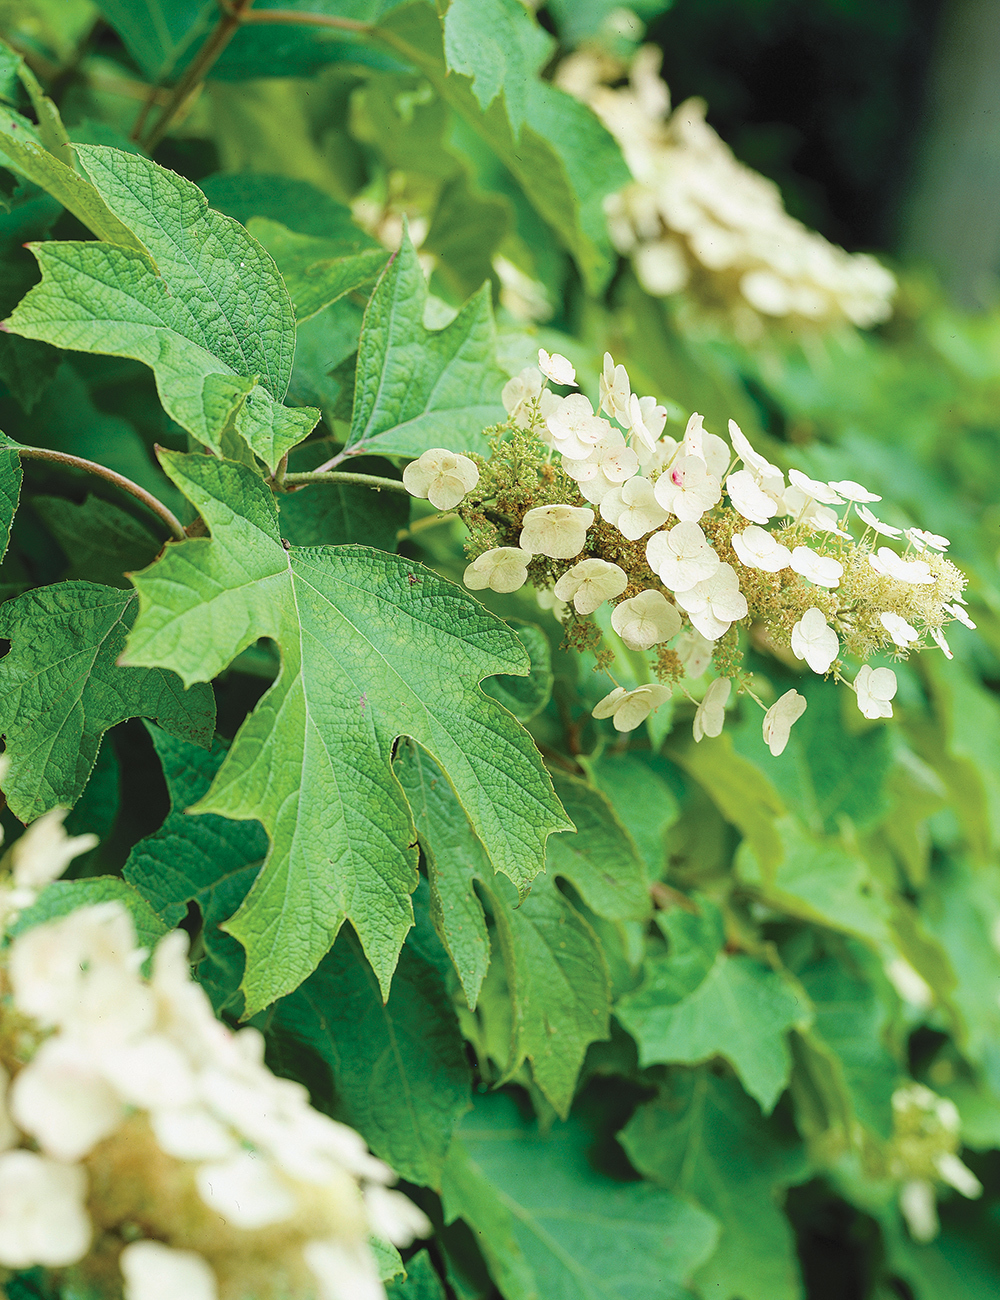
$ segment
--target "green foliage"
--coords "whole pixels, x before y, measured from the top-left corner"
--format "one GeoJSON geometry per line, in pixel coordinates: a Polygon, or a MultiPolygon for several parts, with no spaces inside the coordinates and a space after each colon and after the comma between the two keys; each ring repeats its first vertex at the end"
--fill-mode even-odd
{"type": "Polygon", "coordinates": [[[506,377],[496,364],[494,327],[488,286],[484,286],[443,330],[428,331],[423,324],[426,288],[417,257],[407,237],[376,287],[366,310],[360,338],[354,406],[346,449],[351,455],[369,451],[413,457],[444,442],[454,450],[486,450],[481,430],[505,417],[496,396],[506,377]]]}
{"type": "Polygon", "coordinates": [[[0,661],[0,727],[14,760],[4,788],[14,814],[28,821],[58,804],[73,806],[87,783],[106,730],[131,717],[150,717],[175,734],[208,745],[214,727],[215,711],[211,686],[197,684],[185,690],[176,674],[159,667],[129,668],[117,664],[139,605],[135,593],[84,582],[67,582],[29,592],[0,606],[0,634],[11,641],[11,651],[0,661]]]}
{"type": "Polygon", "coordinates": [[[210,457],[164,455],[164,466],[213,531],[213,538],[185,542],[135,578],[143,610],[125,655],[129,664],[170,664],[186,683],[209,680],[261,635],[275,639],[282,653],[282,675],[244,726],[199,811],[262,820],[273,844],[264,871],[228,929],[249,952],[245,989],[252,1011],[296,987],[330,947],[345,919],[350,919],[386,992],[403,938],[413,921],[409,895],[416,884],[414,855],[408,850],[410,813],[387,759],[396,735],[409,734],[442,759],[496,866],[523,888],[533,878],[547,834],[566,824],[526,735],[475,687],[479,675],[522,667],[524,653],[515,636],[421,566],[363,549],[282,548],[272,495],[249,469],[210,457]],[[503,772],[505,794],[498,796],[496,777],[503,772]],[[240,500],[242,513],[234,517],[229,502],[240,500]]]}
{"type": "MultiPolygon", "coordinates": [[[[1000,489],[1000,314],[962,317],[929,284],[903,278],[896,314],[878,333],[786,338],[779,323],[748,343],[721,321],[694,318],[686,292],[653,299],[613,249],[604,206],[631,178],[618,147],[590,109],[554,85],[559,61],[578,48],[627,59],[642,38],[611,0],[552,0],[536,15],[519,0],[260,0],[226,45],[155,145],[149,128],[225,14],[203,0],[10,0],[0,52],[0,316],[0,727],[7,749],[5,833],[58,804],[73,806],[66,828],[102,841],[19,915],[20,930],[106,898],[125,902],[147,947],[178,925],[190,932],[194,973],[221,1017],[260,1029],[272,1068],[308,1088],[314,1105],[350,1125],[408,1183],[436,1229],[415,1251],[372,1243],[391,1300],[816,1300],[842,1290],[861,1300],[964,1300],[1000,1292],[992,1233],[1000,1200],[1000,876],[1000,587],[996,535],[1000,489]],[[779,758],[767,752],[756,702],[734,692],[721,736],[692,740],[697,684],[628,735],[592,719],[606,666],[626,688],[650,680],[651,668],[604,624],[604,642],[580,655],[531,593],[464,590],[466,528],[401,490],[405,465],[432,447],[482,456],[507,416],[500,393],[541,347],[567,355],[592,403],[606,350],[667,407],[674,437],[695,409],[715,434],[733,417],[773,462],[825,479],[859,479],[883,496],[881,518],[951,536],[977,630],[955,627],[951,647],[900,665],[893,718],[862,719],[847,692],[751,636],[744,663],[764,707],[793,687],[808,703],[779,758]],[[942,1234],[919,1245],[898,1210],[914,1153],[899,1141],[898,1091],[915,1081],[954,1101],[983,1198],[958,1197],[937,1179],[942,1234]],[[75,464],[21,460],[19,445],[97,462],[153,495],[150,509],[75,464]]],[[[697,7],[685,0],[649,35],[684,60],[697,7]]],[[[719,0],[715,22],[736,11],[758,32],[791,20],[789,6],[719,0]]],[[[77,1291],[35,1271],[0,1281],[11,1295],[73,1300],[77,1291]]],[[[713,122],[739,115],[726,80],[705,78],[713,122]]],[[[729,141],[748,159],[769,128],[750,122],[729,141]]],[[[503,515],[487,510],[472,528],[517,544],[503,515]]],[[[565,486],[544,450],[529,474],[565,486]]],[[[670,6],[644,0],[629,7],[645,22],[670,6]]]]}
{"type": "Polygon", "coordinates": [[[18,334],[74,349],[132,357],[152,367],[165,411],[203,444],[219,453],[229,425],[271,467],[314,426],[318,413],[306,409],[294,411],[280,405],[290,379],[294,341],[294,315],[289,295],[271,258],[237,222],[209,210],[198,187],[142,157],[106,147],[80,145],[76,149],[92,183],[92,192],[132,235],[129,244],[66,242],[35,247],[43,279],[19,306],[9,325],[18,334]]]}
{"type": "Polygon", "coordinates": [[[621,1182],[596,1171],[587,1159],[588,1131],[577,1122],[560,1125],[544,1137],[522,1119],[511,1097],[480,1097],[471,1115],[463,1122],[446,1166],[443,1199],[446,1222],[460,1216],[475,1230],[504,1300],[525,1300],[542,1295],[558,1300],[610,1300],[640,1294],[652,1300],[680,1300],[692,1273],[712,1251],[716,1230],[708,1213],[647,1183],[621,1182]]]}

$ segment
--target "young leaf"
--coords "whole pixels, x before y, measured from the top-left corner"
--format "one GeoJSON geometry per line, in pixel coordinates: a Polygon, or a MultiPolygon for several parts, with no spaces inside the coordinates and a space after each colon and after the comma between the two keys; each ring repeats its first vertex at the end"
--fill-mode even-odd
{"type": "Polygon", "coordinates": [[[473,1113],[463,1121],[446,1165],[443,1192],[445,1221],[463,1218],[475,1233],[504,1300],[635,1300],[679,1300],[693,1272],[710,1256],[718,1234],[715,1221],[700,1208],[646,1182],[620,1182],[595,1171],[588,1158],[589,1135],[575,1122],[558,1124],[545,1136],[523,1122],[511,1097],[498,1093],[477,1097],[473,1113]]]}
{"type": "Polygon", "coordinates": [[[231,422],[250,448],[273,470],[282,455],[307,435],[319,417],[310,407],[294,410],[281,405],[291,373],[295,325],[290,299],[273,260],[236,220],[211,211],[202,193],[190,182],[140,156],[107,147],[79,145],[77,151],[101,197],[156,260],[156,268],[137,250],[104,243],[55,242],[32,245],[43,277],[19,305],[7,323],[12,332],[76,350],[131,357],[152,367],[165,411],[205,446],[221,452],[223,434],[231,422]]]}
{"type": "Polygon", "coordinates": [[[747,1090],[767,1111],[772,1109],[788,1079],[792,1061],[785,1037],[788,1028],[808,1018],[808,1010],[787,980],[748,956],[730,956],[719,949],[723,936],[721,924],[711,925],[712,904],[706,899],[698,900],[703,915],[696,941],[692,944],[692,918],[680,908],[665,913],[662,924],[672,940],[669,954],[649,960],[643,985],[623,998],[616,1009],[617,1017],[638,1042],[641,1065],[673,1062],[695,1064],[721,1054],[732,1063],[747,1090]]]}
{"type": "Polygon", "coordinates": [[[390,254],[382,246],[356,251],[353,246],[336,240],[301,234],[275,221],[261,217],[252,217],[248,223],[249,231],[275,260],[290,295],[296,320],[300,325],[349,292],[371,284],[383,270],[390,254]]]}
{"type": "Polygon", "coordinates": [[[136,594],[84,582],[66,582],[28,592],[0,606],[0,635],[12,641],[10,650],[0,661],[0,726],[12,764],[3,788],[12,811],[21,821],[29,821],[58,804],[71,806],[79,797],[91,773],[103,735],[111,727],[131,717],[151,717],[172,733],[206,746],[210,743],[216,718],[211,686],[199,684],[186,691],[174,673],[156,667],[120,668],[117,661],[137,612],[136,594]]]}
{"type": "Polygon", "coordinates": [[[443,979],[430,962],[408,945],[403,947],[387,1003],[383,1003],[382,991],[354,936],[344,931],[316,971],[291,996],[281,999],[272,1013],[271,1030],[312,1047],[331,1068],[341,1118],[359,1130],[377,1155],[386,1160],[401,1176],[422,1186],[438,1187],[455,1123],[470,1105],[470,1081],[460,1031],[443,979]]]}
{"type": "Polygon", "coordinates": [[[631,1161],[640,1172],[664,1185],[677,1195],[690,1198],[718,1219],[723,1227],[717,1249],[696,1275],[700,1293],[726,1300],[800,1300],[802,1293],[792,1231],[776,1200],[782,1189],[806,1176],[806,1166],[801,1147],[792,1144],[762,1118],[757,1107],[731,1079],[714,1077],[708,1070],[674,1071],[658,1098],[641,1106],[620,1136],[631,1161]]]}
{"type": "Polygon", "coordinates": [[[165,471],[203,516],[213,536],[168,547],[160,561],[134,578],[143,609],[124,658],[131,664],[172,666],[186,682],[208,681],[261,635],[273,638],[282,650],[281,675],[242,727],[211,789],[197,809],[235,818],[260,818],[272,841],[271,854],[247,901],[226,928],[247,948],[246,996],[251,1013],[298,986],[328,950],[345,919],[350,919],[386,993],[402,941],[413,920],[410,897],[417,880],[411,816],[389,761],[396,736],[410,734],[440,759],[495,865],[523,889],[539,869],[548,833],[568,826],[528,735],[476,686],[488,673],[524,671],[526,655],[513,632],[456,587],[410,561],[361,548],[283,548],[272,493],[248,468],[201,455],[161,454],[165,471]]]}
{"type": "Polygon", "coordinates": [[[359,348],[353,416],[347,446],[352,455],[367,451],[414,457],[435,446],[444,446],[457,451],[486,448],[481,429],[506,418],[498,397],[507,378],[496,363],[495,336],[489,285],[484,285],[443,330],[431,331],[424,327],[423,315],[427,294],[426,283],[408,234],[404,236],[401,247],[379,281],[366,310],[359,348]]]}

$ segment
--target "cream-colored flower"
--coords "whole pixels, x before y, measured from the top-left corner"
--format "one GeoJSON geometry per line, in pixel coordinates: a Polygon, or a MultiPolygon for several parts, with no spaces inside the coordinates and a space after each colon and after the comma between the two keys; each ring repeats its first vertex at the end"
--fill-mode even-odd
{"type": "Polygon", "coordinates": [[[522,530],[519,541],[520,547],[531,554],[540,554],[557,559],[572,559],[581,552],[586,542],[586,532],[594,521],[594,513],[591,509],[563,504],[558,504],[533,508],[524,514],[522,530]]]}
{"type": "Polygon", "coordinates": [[[784,694],[766,711],[762,726],[763,738],[773,756],[777,757],[783,752],[789,739],[791,727],[804,712],[807,706],[805,698],[793,689],[784,694]]]}
{"type": "Polygon", "coordinates": [[[696,679],[702,676],[711,660],[715,645],[714,641],[703,636],[694,626],[685,629],[677,639],[676,650],[688,678],[696,679]]]}
{"type": "Polygon", "coordinates": [[[567,475],[577,482],[585,499],[598,505],[606,493],[635,475],[639,466],[638,458],[634,450],[627,446],[624,437],[620,431],[608,425],[606,433],[593,448],[585,460],[576,460],[564,456],[562,466],[567,475]]]}
{"type": "Polygon", "coordinates": [[[617,527],[624,537],[630,540],[636,540],[662,525],[668,517],[668,512],[658,502],[653,484],[647,479],[634,476],[607,493],[601,498],[600,511],[603,519],[617,527]]]}
{"type": "Polygon", "coordinates": [[[566,357],[559,354],[550,354],[544,349],[540,348],[538,352],[538,367],[542,374],[555,383],[561,386],[576,387],[577,385],[575,369],[566,357]]]}
{"type": "Polygon", "coordinates": [[[832,557],[822,556],[806,546],[797,546],[791,552],[790,563],[793,570],[816,585],[831,589],[838,587],[843,574],[843,565],[832,557]]]}
{"type": "Polygon", "coordinates": [[[434,1230],[426,1215],[407,1197],[401,1193],[377,1184],[370,1184],[365,1188],[364,1197],[369,1223],[374,1234],[400,1248],[408,1247],[415,1239],[429,1237],[434,1230]]]}
{"type": "Polygon", "coordinates": [[[884,667],[873,669],[865,663],[859,670],[854,683],[859,709],[866,718],[873,719],[893,716],[891,700],[896,696],[897,680],[894,671],[884,667]]]}
{"type": "Polygon", "coordinates": [[[939,1228],[934,1187],[928,1179],[907,1179],[900,1188],[899,1197],[900,1212],[906,1223],[911,1237],[919,1243],[926,1243],[931,1241],[938,1235],[939,1228]]]}
{"type": "Polygon", "coordinates": [[[169,1247],[157,1241],[140,1240],[127,1244],[118,1259],[124,1280],[124,1300],[216,1300],[218,1293],[216,1278],[208,1264],[201,1256],[193,1252],[169,1247]]]}
{"type": "Polygon", "coordinates": [[[531,366],[522,370],[519,375],[507,381],[501,393],[501,401],[514,424],[526,425],[530,419],[531,404],[539,398],[542,391],[543,377],[536,367],[531,366]]]}
{"type": "Polygon", "coordinates": [[[740,589],[738,577],[732,566],[724,563],[718,566],[709,577],[701,581],[688,591],[675,593],[677,602],[687,613],[691,623],[703,636],[714,641],[724,635],[733,622],[746,617],[748,610],[747,602],[740,589]]]}
{"type": "Polygon", "coordinates": [[[879,616],[880,620],[888,633],[897,646],[904,648],[917,640],[919,635],[915,628],[899,615],[889,612],[882,612],[879,616]]]}
{"type": "Polygon", "coordinates": [[[839,654],[840,644],[835,631],[828,625],[826,617],[820,609],[813,607],[806,611],[792,629],[791,648],[797,658],[805,660],[812,670],[821,675],[826,673],[839,654]]]}
{"type": "Polygon", "coordinates": [[[716,678],[708,687],[702,701],[698,704],[693,724],[693,738],[698,743],[706,736],[713,738],[722,733],[725,717],[725,707],[731,693],[732,683],[729,678],[716,678]]]}
{"type": "Polygon", "coordinates": [[[754,449],[736,422],[730,419],[728,427],[733,448],[739,458],[747,469],[759,476],[779,477],[782,472],[754,449]]]}
{"type": "Polygon", "coordinates": [[[99,844],[98,836],[91,834],[69,837],[62,826],[69,809],[57,807],[52,809],[31,823],[10,849],[10,864],[14,885],[19,889],[39,891],[62,874],[73,859],[99,844]]]}
{"type": "Polygon", "coordinates": [[[611,718],[616,731],[625,732],[634,730],[657,708],[670,697],[670,689],[664,685],[646,684],[630,691],[618,686],[594,707],[593,716],[599,719],[611,718]]]}
{"type": "Polygon", "coordinates": [[[733,548],[741,562],[746,566],[768,572],[777,572],[789,565],[791,561],[791,551],[785,546],[779,543],[770,532],[756,525],[751,525],[742,532],[733,535],[731,541],[733,548]]]}
{"type": "Polygon", "coordinates": [[[270,1161],[253,1151],[245,1150],[225,1161],[200,1164],[196,1174],[196,1184],[202,1200],[232,1225],[248,1231],[290,1220],[296,1212],[296,1198],[287,1183],[278,1176],[270,1161]]]}
{"type": "Polygon", "coordinates": [[[123,1102],[103,1076],[98,1059],[79,1040],[58,1035],[44,1042],[30,1062],[15,1078],[11,1091],[11,1114],[20,1128],[36,1139],[45,1154],[61,1161],[72,1162],[84,1156],[102,1139],[115,1131],[128,1113],[123,1102]]]}
{"type": "Polygon", "coordinates": [[[854,503],[870,503],[882,500],[880,496],[869,491],[861,485],[851,480],[830,482],[829,487],[845,499],[854,503]]]}
{"type": "Polygon", "coordinates": [[[982,1195],[983,1186],[979,1180],[954,1152],[946,1151],[937,1154],[934,1159],[935,1168],[942,1180],[968,1199],[975,1199],[982,1195]]]}
{"type": "Polygon", "coordinates": [[[946,639],[941,629],[936,627],[928,629],[932,638],[943,652],[948,660],[952,660],[954,656],[946,639]]]}
{"type": "Polygon", "coordinates": [[[612,626],[629,650],[644,651],[654,645],[669,641],[681,628],[681,619],[675,607],[659,592],[650,588],[616,605],[612,613],[612,626]]]}
{"type": "Polygon", "coordinates": [[[605,601],[621,594],[628,584],[628,577],[618,565],[596,558],[589,558],[577,563],[556,581],[554,590],[557,598],[572,603],[578,614],[590,615],[605,601]]]}
{"type": "Polygon", "coordinates": [[[761,488],[750,470],[741,470],[727,476],[725,487],[733,506],[746,520],[759,525],[764,524],[780,512],[777,502],[761,488]]]}
{"type": "Polygon", "coordinates": [[[708,543],[702,530],[696,523],[681,522],[669,530],[655,533],[647,542],[646,555],[649,565],[668,589],[675,593],[689,591],[701,581],[709,577],[720,565],[719,557],[708,543]]]}
{"type": "Polygon", "coordinates": [[[617,420],[623,427],[627,427],[628,423],[631,394],[630,380],[625,368],[622,364],[616,365],[610,353],[604,353],[603,371],[599,381],[599,409],[603,410],[613,419],[617,420]]]}
{"type": "Polygon", "coordinates": [[[890,577],[898,581],[919,585],[931,585],[935,580],[928,564],[924,561],[902,559],[888,547],[879,547],[877,553],[868,555],[868,562],[874,570],[881,575],[890,577]]]}
{"type": "Polygon", "coordinates": [[[385,1292],[371,1251],[365,1245],[351,1244],[333,1238],[328,1240],[318,1240],[307,1243],[303,1250],[304,1261],[315,1277],[318,1287],[318,1300],[385,1300],[385,1292]]]}
{"type": "Polygon", "coordinates": [[[86,1210],[87,1180],[82,1167],[57,1162],[27,1150],[13,1150],[0,1155],[0,1265],[17,1269],[35,1266],[61,1267],[80,1261],[90,1245],[92,1229],[86,1210]]]}
{"type": "Polygon", "coordinates": [[[680,455],[656,482],[656,499],[665,510],[676,515],[681,521],[696,522],[721,499],[721,483],[717,477],[709,473],[706,463],[701,457],[694,455],[680,455]]]}
{"type": "Polygon", "coordinates": [[[450,510],[457,506],[479,481],[479,472],[473,461],[466,456],[435,447],[425,452],[416,460],[407,465],[403,473],[403,485],[410,494],[416,498],[427,499],[439,510],[450,510]]]}
{"type": "Polygon", "coordinates": [[[940,552],[947,550],[951,544],[948,538],[917,528],[909,528],[905,533],[907,540],[920,551],[930,549],[940,552]]]}
{"type": "Polygon", "coordinates": [[[863,504],[856,504],[855,509],[856,515],[869,527],[874,530],[877,534],[891,538],[897,538],[902,535],[903,530],[899,528],[886,524],[880,520],[863,504]]]}
{"type": "Polygon", "coordinates": [[[640,459],[644,462],[649,459],[663,430],[667,414],[666,408],[658,404],[653,396],[638,397],[630,394],[628,415],[626,423],[628,431],[640,449],[640,459]]]}
{"type": "Polygon", "coordinates": [[[789,482],[800,490],[805,497],[827,505],[836,505],[845,503],[843,499],[831,485],[813,479],[793,467],[788,473],[789,482]]]}
{"type": "Polygon", "coordinates": [[[527,580],[527,566],[533,556],[523,548],[507,547],[498,547],[485,552],[467,566],[463,576],[463,582],[471,590],[491,589],[499,593],[508,593],[519,589],[527,580]]]}
{"type": "Polygon", "coordinates": [[[558,400],[544,421],[553,445],[562,455],[571,459],[585,460],[610,429],[608,422],[595,415],[590,400],[580,393],[574,393],[558,400]]]}
{"type": "Polygon", "coordinates": [[[944,609],[969,629],[975,630],[977,626],[961,603],[956,602],[943,605],[944,609]]]}

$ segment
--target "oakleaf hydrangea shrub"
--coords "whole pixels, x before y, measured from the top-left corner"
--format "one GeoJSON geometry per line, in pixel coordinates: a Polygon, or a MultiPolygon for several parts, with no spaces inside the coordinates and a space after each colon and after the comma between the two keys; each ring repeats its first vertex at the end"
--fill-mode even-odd
{"type": "Polygon", "coordinates": [[[787,476],[756,450],[735,422],[729,421],[729,441],[705,428],[701,414],[692,414],[679,440],[664,432],[668,410],[653,397],[634,394],[626,369],[605,353],[597,410],[581,391],[559,396],[548,384],[577,388],[575,371],[566,358],[540,350],[538,367],[528,367],[504,386],[502,398],[509,420],[491,432],[488,459],[430,449],[407,467],[403,481],[409,492],[444,510],[455,509],[468,528],[466,587],[509,593],[530,582],[563,624],[567,646],[594,652],[598,666],[609,673],[615,657],[593,615],[608,603],[612,633],[631,651],[647,652],[653,681],[628,689],[616,682],[592,712],[621,732],[632,731],[675,693],[696,701],[694,739],[721,734],[727,702],[745,693],[763,708],[763,736],[774,756],[782,753],[807,701],[793,688],[766,707],[744,667],[746,639],[805,665],[815,674],[849,684],[866,719],[890,717],[898,682],[892,669],[866,662],[880,653],[899,659],[932,646],[952,657],[944,630],[956,620],[975,627],[964,606],[965,575],[944,556],[950,540],[919,528],[900,529],[883,522],[869,508],[882,498],[851,479],[820,483],[794,467],[787,476]],[[716,676],[707,686],[697,686],[711,664],[716,676]]]}

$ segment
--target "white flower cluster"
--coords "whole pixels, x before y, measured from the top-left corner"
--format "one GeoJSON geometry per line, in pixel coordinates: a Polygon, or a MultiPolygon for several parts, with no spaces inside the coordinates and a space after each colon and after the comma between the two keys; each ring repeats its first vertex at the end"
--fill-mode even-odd
{"type": "MultiPolygon", "coordinates": [[[[131,916],[122,904],[111,902],[86,907],[17,935],[7,951],[0,1038],[0,1267],[76,1267],[81,1278],[117,1291],[124,1280],[124,1300],[209,1300],[232,1295],[321,1297],[325,1300],[377,1300],[385,1295],[368,1241],[371,1233],[402,1246],[431,1229],[423,1213],[404,1196],[388,1189],[395,1177],[353,1130],[314,1110],[302,1085],[275,1077],[263,1062],[264,1038],[252,1027],[234,1033],[217,1020],[202,989],[189,978],[186,934],[173,930],[156,945],[148,980],[141,972],[148,951],[137,947],[131,916]],[[111,1262],[118,1279],[99,1275],[111,1262]]],[[[56,855],[65,863],[80,842],[65,839],[37,874],[50,876],[56,855]]],[[[32,827],[20,843],[31,849],[32,827]]]]}
{"type": "Polygon", "coordinates": [[[960,1116],[952,1100],[940,1096],[921,1084],[913,1082],[900,1088],[893,1094],[894,1132],[890,1150],[889,1174],[900,1182],[899,1207],[912,1237],[919,1242],[931,1241],[938,1233],[935,1183],[944,1183],[970,1199],[978,1198],[984,1191],[979,1180],[956,1153],[960,1143],[960,1116]]]}
{"type": "MultiPolygon", "coordinates": [[[[575,388],[576,375],[567,359],[541,351],[539,363],[508,382],[501,394],[512,424],[537,434],[539,457],[558,457],[570,498],[574,488],[587,507],[571,499],[522,508],[520,523],[504,545],[484,548],[465,569],[466,586],[509,593],[526,584],[532,563],[536,585],[549,586],[565,620],[590,616],[606,601],[615,602],[610,624],[629,650],[645,651],[672,643],[678,679],[699,677],[732,627],[745,621],[761,624],[770,639],[815,673],[842,680],[843,654],[863,659],[881,650],[900,656],[923,646],[925,632],[950,656],[942,627],[956,618],[973,627],[962,600],[965,578],[941,554],[949,540],[914,528],[905,531],[882,523],[868,507],[881,498],[853,480],[818,482],[795,468],[786,475],[755,450],[735,422],[729,424],[730,442],[705,430],[701,415],[691,415],[681,441],[663,433],[667,412],[653,398],[634,395],[626,369],[605,353],[597,411],[580,392],[560,397],[546,387],[546,378],[575,388]],[[880,540],[906,536],[903,555],[880,540]],[[860,541],[847,530],[856,519],[860,541]]],[[[618,685],[593,711],[623,732],[635,728],[672,693],[669,686],[646,684],[630,691],[618,685]]],[[[863,663],[852,683],[859,709],[869,720],[891,716],[897,682],[893,670],[863,663]]],[[[766,710],[762,735],[774,755],[780,754],[807,704],[791,689],[766,710]]],[[[695,715],[694,738],[719,735],[735,669],[709,688],[695,715]]],[[[435,449],[409,466],[403,480],[423,494],[433,475],[457,475],[453,463],[466,459],[435,449]]],[[[487,461],[483,481],[469,460],[480,494],[489,492],[487,461]]],[[[545,465],[549,483],[555,466],[545,465]]]]}
{"type": "Polygon", "coordinates": [[[846,321],[866,328],[889,317],[895,278],[871,256],[846,253],[786,214],[778,187],[740,162],[705,121],[705,104],[690,99],[669,116],[669,91],[657,74],[661,52],[649,45],[635,55],[627,88],[615,90],[602,83],[607,62],[591,51],[580,51],[562,63],[557,83],[589,104],[620,144],[635,181],[606,202],[610,234],[619,251],[632,258],[638,278],[649,293],[659,297],[685,290],[708,306],[727,306],[745,333],[759,332],[762,318],[796,318],[816,329],[846,321]]]}

